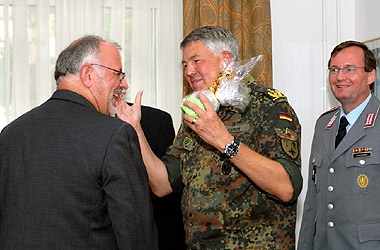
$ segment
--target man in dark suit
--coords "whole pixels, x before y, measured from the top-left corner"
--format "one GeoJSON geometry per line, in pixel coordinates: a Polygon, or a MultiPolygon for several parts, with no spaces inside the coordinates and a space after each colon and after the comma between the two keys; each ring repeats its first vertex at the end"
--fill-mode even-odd
{"type": "MultiPolygon", "coordinates": [[[[154,212],[154,219],[156,223],[158,232],[159,250],[182,250],[186,249],[185,238],[185,234],[182,219],[181,206],[180,202],[182,193],[173,193],[164,197],[158,197],[151,191],[151,195],[154,212]]],[[[142,106],[141,113],[142,111],[141,125],[148,142],[153,152],[159,157],[165,155],[166,150],[172,143],[175,137],[175,133],[171,116],[168,113],[161,110],[146,106],[142,106]]]]}
{"type": "Polygon", "coordinates": [[[329,62],[329,80],[331,89],[336,99],[341,103],[340,107],[332,109],[320,116],[316,123],[310,158],[308,187],[298,245],[298,250],[332,250],[339,249],[362,250],[375,250],[380,249],[380,208],[380,124],[379,117],[380,101],[370,92],[370,86],[374,83],[376,76],[376,60],[373,54],[364,43],[353,41],[346,41],[336,46],[332,52],[329,62]]]}
{"type": "Polygon", "coordinates": [[[69,250],[98,249],[158,249],[156,228],[154,222],[147,175],[143,162],[136,132],[129,124],[110,116],[117,100],[113,97],[120,96],[122,90],[128,88],[123,72],[120,54],[115,45],[95,36],[86,36],[74,42],[60,54],[56,64],[55,77],[57,81],[57,90],[47,102],[25,114],[8,125],[0,135],[0,248],[9,250],[60,249],[69,250]]]}

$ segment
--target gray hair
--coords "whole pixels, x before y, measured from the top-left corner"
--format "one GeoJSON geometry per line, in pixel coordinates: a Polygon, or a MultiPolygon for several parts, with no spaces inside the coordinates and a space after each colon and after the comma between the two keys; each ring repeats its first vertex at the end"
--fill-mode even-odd
{"type": "MultiPolygon", "coordinates": [[[[60,76],[64,76],[68,73],[78,75],[83,64],[88,63],[86,62],[100,63],[98,57],[100,43],[107,42],[102,38],[98,36],[92,35],[87,35],[80,38],[72,43],[65,49],[60,53],[56,62],[54,77],[58,85],[60,81],[60,76]]],[[[116,48],[120,50],[121,48],[118,44],[112,43],[116,48]]]]}
{"type": "Polygon", "coordinates": [[[187,46],[192,42],[196,41],[200,41],[212,51],[216,56],[224,51],[228,51],[232,54],[234,62],[238,62],[239,58],[239,51],[237,42],[231,31],[222,27],[216,26],[206,26],[194,30],[181,42],[180,46],[181,50],[187,46]]]}

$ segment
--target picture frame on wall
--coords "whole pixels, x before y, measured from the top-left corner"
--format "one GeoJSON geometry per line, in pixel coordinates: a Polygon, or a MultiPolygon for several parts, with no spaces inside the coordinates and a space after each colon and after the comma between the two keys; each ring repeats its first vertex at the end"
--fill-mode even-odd
{"type": "Polygon", "coordinates": [[[376,76],[376,78],[374,86],[374,93],[379,99],[380,97],[380,55],[380,37],[366,41],[362,42],[367,45],[367,46],[374,54],[377,61],[376,76]]]}

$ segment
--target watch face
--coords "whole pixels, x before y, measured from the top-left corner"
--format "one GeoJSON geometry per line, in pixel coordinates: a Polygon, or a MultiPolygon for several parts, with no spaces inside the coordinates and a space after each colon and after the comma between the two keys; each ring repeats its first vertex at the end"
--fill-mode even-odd
{"type": "Polygon", "coordinates": [[[226,145],[225,152],[226,155],[231,158],[231,157],[235,156],[238,153],[239,145],[233,141],[231,142],[226,145]]]}

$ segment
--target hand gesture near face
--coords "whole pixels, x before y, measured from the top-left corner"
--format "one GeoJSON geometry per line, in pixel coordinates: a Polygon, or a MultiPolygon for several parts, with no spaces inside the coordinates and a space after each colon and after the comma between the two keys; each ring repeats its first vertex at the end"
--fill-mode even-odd
{"type": "Polygon", "coordinates": [[[124,101],[122,101],[118,102],[117,106],[117,110],[116,117],[132,125],[135,129],[139,126],[140,126],[141,116],[141,100],[143,92],[144,91],[139,91],[136,95],[135,101],[133,105],[129,105],[124,101]]]}

